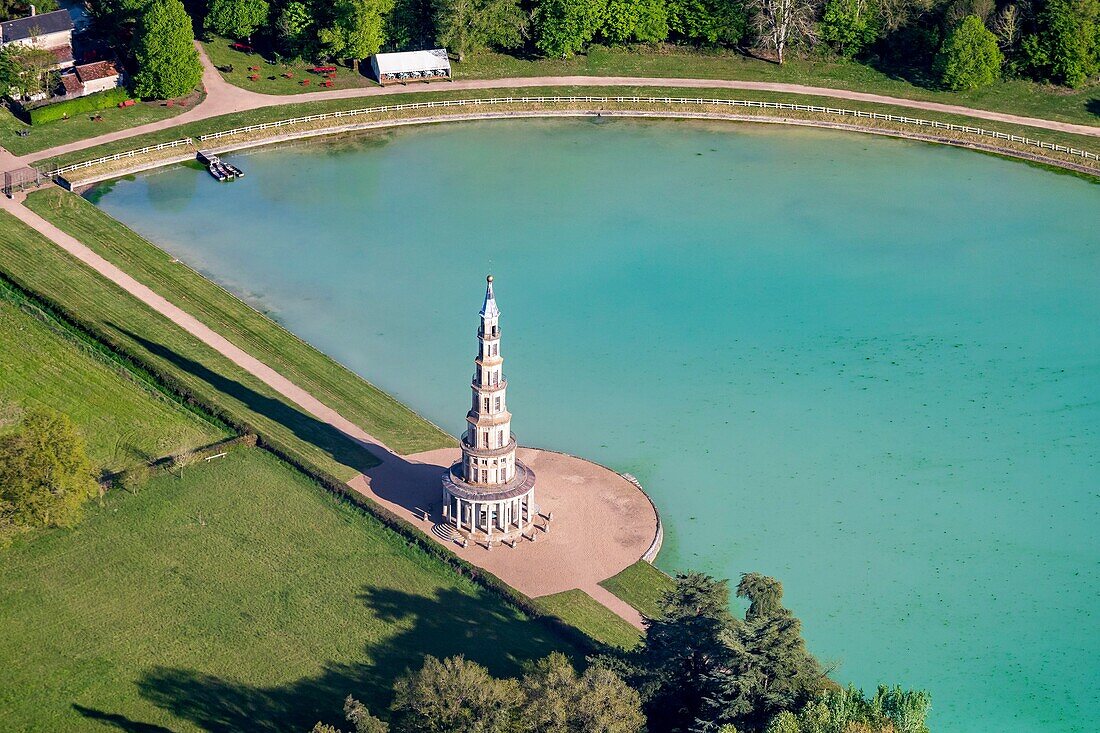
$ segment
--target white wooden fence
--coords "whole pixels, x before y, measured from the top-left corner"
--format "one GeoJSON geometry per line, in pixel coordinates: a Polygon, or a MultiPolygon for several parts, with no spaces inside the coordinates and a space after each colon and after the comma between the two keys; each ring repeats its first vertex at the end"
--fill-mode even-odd
{"type": "Polygon", "coordinates": [[[53,169],[47,175],[58,175],[112,161],[178,146],[213,141],[232,136],[302,124],[412,110],[427,110],[458,107],[478,107],[504,105],[634,104],[678,106],[696,106],[703,105],[736,108],[751,108],[796,111],[865,119],[880,120],[926,128],[959,132],[1022,144],[1100,162],[1097,153],[1015,135],[969,126],[875,112],[789,103],[723,99],[621,96],[523,96],[446,100],[386,105],[298,117],[240,127],[142,148],[53,169]]]}
{"type": "Polygon", "coordinates": [[[73,171],[98,165],[103,163],[115,161],[125,158],[130,158],[147,153],[187,145],[193,144],[193,139],[189,137],[119,153],[52,169],[43,173],[48,176],[57,176],[73,171]]]}

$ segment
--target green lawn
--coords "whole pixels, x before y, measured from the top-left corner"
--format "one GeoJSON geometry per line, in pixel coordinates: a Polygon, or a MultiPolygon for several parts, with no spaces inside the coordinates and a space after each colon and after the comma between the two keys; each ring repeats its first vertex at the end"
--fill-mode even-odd
{"type": "Polygon", "coordinates": [[[21,155],[173,117],[192,107],[202,97],[197,95],[192,99],[186,100],[187,107],[174,103],[170,108],[165,102],[141,102],[132,107],[122,108],[112,107],[100,111],[101,120],[93,121],[93,113],[86,113],[63,120],[32,126],[24,123],[5,108],[0,108],[0,146],[17,155],[21,155]],[[26,137],[19,136],[20,130],[28,133],[26,137]]]}
{"type": "Polygon", "coordinates": [[[265,384],[74,259],[6,212],[0,212],[0,269],[27,291],[42,294],[97,332],[111,346],[129,353],[151,368],[166,373],[183,384],[204,403],[250,426],[270,443],[303,462],[345,481],[377,463],[373,456],[333,428],[309,416],[276,394],[265,384]]]}
{"type": "Polygon", "coordinates": [[[408,453],[453,445],[453,440],[405,406],[321,353],[215,284],[183,265],[80,197],[55,188],[32,193],[26,201],[28,206],[175,304],[179,305],[250,354],[256,357],[399,452],[408,453]]]}
{"type": "Polygon", "coordinates": [[[83,335],[45,313],[0,282],[0,429],[13,423],[26,408],[44,407],[70,415],[86,440],[90,456],[97,468],[111,473],[170,454],[199,447],[229,437],[229,433],[159,391],[146,378],[126,368],[83,335]]]}
{"type": "Polygon", "coordinates": [[[339,501],[264,450],[241,448],[225,457],[187,469],[181,478],[162,472],[134,495],[115,490],[74,530],[47,530],[17,541],[0,556],[0,664],[0,731],[51,731],[72,730],[191,731],[195,730],[306,731],[317,719],[340,723],[343,697],[352,692],[383,712],[392,679],[427,655],[463,654],[488,666],[497,675],[516,675],[521,662],[557,650],[576,653],[544,625],[532,622],[349,505],[339,501]]]}
{"type": "MultiPolygon", "coordinates": [[[[239,51],[231,48],[232,41],[215,36],[212,40],[204,42],[203,46],[210,60],[219,70],[226,81],[239,87],[265,94],[296,94],[327,89],[319,85],[326,80],[325,76],[308,72],[315,64],[295,60],[277,63],[270,63],[258,54],[239,51]],[[259,79],[254,81],[249,78],[252,74],[259,75],[259,79]],[[259,67],[259,71],[251,71],[249,67],[259,67]],[[305,80],[309,80],[310,84],[301,84],[305,80]],[[225,70],[231,66],[233,71],[225,70]],[[291,75],[288,79],[286,73],[291,75]]],[[[378,85],[356,70],[337,64],[337,70],[332,89],[343,89],[378,85]]]]}
{"type": "Polygon", "coordinates": [[[604,588],[626,602],[648,618],[655,618],[660,615],[659,600],[663,593],[673,588],[674,580],[648,562],[639,561],[614,576],[599,583],[604,588]]]}
{"type": "Polygon", "coordinates": [[[701,50],[667,45],[658,50],[648,46],[630,47],[605,47],[596,45],[585,54],[565,59],[531,59],[490,52],[475,53],[461,63],[451,62],[455,78],[493,78],[568,75],[670,77],[722,79],[791,83],[853,90],[1005,112],[1067,122],[1100,125],[1100,83],[1076,90],[1021,80],[1006,80],[983,89],[966,92],[941,91],[920,86],[862,63],[838,59],[790,59],[782,66],[728,50],[701,50]]]}
{"type": "MultiPolygon", "coordinates": [[[[42,160],[36,164],[44,168],[69,164],[189,136],[193,137],[238,127],[315,114],[380,106],[385,104],[422,102],[430,100],[519,96],[581,95],[604,96],[670,96],[696,98],[741,99],[838,106],[838,100],[823,97],[769,92],[690,88],[590,87],[570,87],[498,89],[458,92],[452,91],[416,92],[385,99],[369,99],[357,98],[288,104],[224,115],[182,125],[169,130],[145,134],[42,160]]],[[[1091,137],[934,112],[884,105],[843,100],[839,105],[847,109],[879,112],[974,126],[1094,151],[1100,150],[1100,139],[1091,137]]]]}
{"type": "Polygon", "coordinates": [[[575,589],[533,599],[535,604],[546,613],[553,614],[567,623],[578,628],[590,637],[601,643],[625,649],[631,649],[641,641],[641,633],[626,621],[579,589],[575,589]]]}
{"type": "MultiPolygon", "coordinates": [[[[1100,125],[1100,84],[1076,90],[1021,80],[1006,80],[983,89],[966,92],[948,92],[920,86],[888,72],[855,61],[826,58],[790,59],[782,66],[726,49],[697,49],[672,45],[619,47],[593,46],[584,54],[565,59],[525,58],[487,51],[471,54],[462,62],[452,61],[452,73],[456,79],[470,79],[569,75],[701,78],[791,83],[845,89],[994,110],[1054,120],[1100,125]]],[[[257,56],[231,50],[226,39],[217,39],[204,45],[215,65],[233,64],[233,72],[222,74],[232,84],[270,94],[293,94],[316,89],[316,78],[311,86],[303,87],[300,83],[309,64],[271,66],[257,56]],[[248,66],[261,66],[260,81],[248,80],[248,66]],[[289,69],[295,76],[287,80],[280,75],[289,69]]],[[[340,68],[337,87],[368,86],[374,83],[356,71],[340,68]]]]}

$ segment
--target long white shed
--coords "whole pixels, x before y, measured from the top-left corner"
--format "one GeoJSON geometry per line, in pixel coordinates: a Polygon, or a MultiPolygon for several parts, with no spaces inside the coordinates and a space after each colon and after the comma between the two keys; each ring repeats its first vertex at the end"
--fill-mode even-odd
{"type": "Polygon", "coordinates": [[[425,82],[450,80],[451,76],[450,64],[446,49],[431,49],[414,51],[376,54],[371,57],[371,67],[374,77],[382,85],[420,81],[425,82]]]}

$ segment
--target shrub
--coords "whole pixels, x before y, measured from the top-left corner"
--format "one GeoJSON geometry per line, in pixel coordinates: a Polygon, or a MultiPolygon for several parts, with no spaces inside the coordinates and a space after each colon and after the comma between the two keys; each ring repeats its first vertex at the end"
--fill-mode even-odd
{"type": "Polygon", "coordinates": [[[77,115],[113,107],[130,98],[126,89],[117,88],[94,94],[33,108],[28,110],[28,115],[32,125],[39,125],[77,115]]]}
{"type": "Polygon", "coordinates": [[[1003,57],[994,34],[987,29],[979,17],[972,15],[966,17],[947,37],[936,59],[935,67],[945,88],[955,91],[976,89],[992,84],[999,78],[1003,57]]]}

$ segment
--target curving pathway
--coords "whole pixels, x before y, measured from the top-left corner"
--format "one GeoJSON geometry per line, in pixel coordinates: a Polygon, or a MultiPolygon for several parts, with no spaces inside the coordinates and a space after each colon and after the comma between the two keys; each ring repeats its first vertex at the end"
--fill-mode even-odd
{"type": "MultiPolygon", "coordinates": [[[[973,118],[1023,125],[1048,130],[1100,137],[1100,126],[1068,123],[946,104],[839,89],[794,84],[729,80],[637,77],[555,76],[468,80],[454,81],[442,88],[449,90],[476,90],[512,88],[568,87],[572,86],[725,89],[792,93],[891,105],[908,108],[969,116],[973,118]]],[[[300,103],[335,99],[362,98],[424,92],[427,88],[421,85],[353,88],[288,95],[269,95],[238,87],[227,82],[210,61],[200,43],[195,42],[204,67],[203,80],[207,96],[192,109],[175,117],[66,144],[22,156],[14,156],[0,148],[0,170],[8,170],[40,160],[147,133],[168,129],[192,122],[235,112],[300,103]]]]}

